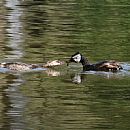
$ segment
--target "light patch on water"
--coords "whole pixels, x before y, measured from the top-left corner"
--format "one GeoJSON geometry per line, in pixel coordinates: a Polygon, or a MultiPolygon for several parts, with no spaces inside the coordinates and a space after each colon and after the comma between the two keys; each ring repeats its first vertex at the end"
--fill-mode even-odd
{"type": "Polygon", "coordinates": [[[9,71],[8,70],[7,68],[0,68],[0,73],[4,73],[9,71]]]}
{"type": "Polygon", "coordinates": [[[123,70],[130,71],[130,64],[128,63],[123,63],[121,64],[123,68],[123,70]]]}
{"type": "MultiPolygon", "coordinates": [[[[8,37],[7,45],[6,46],[11,49],[10,50],[6,56],[6,59],[12,61],[20,59],[22,56],[23,58],[23,51],[22,46],[23,40],[22,27],[22,23],[20,19],[23,13],[22,8],[19,6],[17,5],[20,5],[20,0],[5,0],[5,7],[7,7],[9,9],[6,16],[6,19],[8,23],[6,31],[7,31],[7,34],[6,34],[8,37]]],[[[8,97],[11,104],[10,103],[10,107],[8,110],[6,114],[10,117],[11,121],[9,123],[11,128],[9,129],[16,130],[20,130],[24,129],[25,125],[23,117],[23,111],[25,107],[26,101],[26,97],[22,95],[19,89],[20,89],[20,87],[23,82],[24,81],[20,81],[21,78],[19,74],[15,80],[16,81],[10,82],[12,83],[8,85],[10,86],[5,90],[7,97],[8,97]]],[[[0,68],[0,72],[6,73],[4,72],[10,72],[10,70],[5,68],[0,68]]]]}
{"type": "Polygon", "coordinates": [[[6,114],[11,118],[11,123],[10,121],[11,129],[14,130],[19,130],[17,129],[21,130],[24,129],[25,125],[23,122],[24,122],[23,115],[22,116],[26,103],[26,97],[21,94],[20,89],[22,83],[23,85],[24,81],[23,79],[22,81],[21,75],[17,73],[18,74],[14,74],[15,76],[15,77],[9,85],[9,87],[5,90],[6,94],[9,98],[11,103],[10,106],[11,107],[7,112],[6,114]]]}
{"type": "Polygon", "coordinates": [[[11,9],[9,13],[6,17],[7,20],[9,24],[8,28],[6,30],[8,33],[7,34],[9,38],[8,44],[7,46],[12,49],[9,53],[10,54],[6,56],[6,59],[20,59],[23,55],[23,51],[21,45],[22,41],[23,43],[23,38],[22,34],[23,35],[21,30],[22,28],[22,23],[20,19],[21,15],[22,17],[23,12],[21,7],[17,5],[20,5],[20,1],[18,0],[6,0],[6,4],[5,5],[6,7],[11,9]]]}

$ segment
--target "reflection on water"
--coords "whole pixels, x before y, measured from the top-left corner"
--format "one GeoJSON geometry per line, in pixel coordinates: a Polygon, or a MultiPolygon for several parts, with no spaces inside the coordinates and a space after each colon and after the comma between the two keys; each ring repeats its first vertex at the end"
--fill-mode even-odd
{"type": "MultiPolygon", "coordinates": [[[[18,0],[5,0],[5,5],[4,5],[8,10],[8,14],[5,15],[5,18],[7,22],[6,32],[6,36],[8,39],[4,49],[6,54],[5,57],[6,59],[4,60],[10,60],[12,61],[20,59],[23,55],[23,51],[21,45],[22,41],[23,43],[22,32],[22,24],[20,19],[22,14],[22,8],[21,8],[17,5],[20,5],[20,1],[18,0]]],[[[24,120],[22,115],[26,103],[25,98],[21,93],[19,90],[20,86],[22,83],[23,82],[19,75],[14,73],[15,74],[11,73],[13,74],[8,74],[7,77],[4,78],[7,79],[7,82],[5,83],[7,87],[8,88],[4,89],[4,93],[7,98],[7,101],[10,103],[4,108],[6,109],[6,113],[5,113],[8,118],[7,117],[8,121],[6,125],[6,122],[5,125],[2,126],[2,129],[5,129],[20,130],[24,129],[25,125],[24,120]]],[[[1,69],[2,72],[4,73],[9,72],[5,69],[1,69]]],[[[5,102],[2,103],[5,104],[5,102]]]]}
{"type": "Polygon", "coordinates": [[[6,0],[5,6],[10,10],[9,14],[6,17],[8,24],[8,28],[6,29],[8,37],[9,37],[9,40],[6,46],[12,50],[10,51],[6,50],[8,51],[8,55],[6,55],[6,58],[10,60],[13,59],[13,60],[15,59],[19,60],[18,59],[22,57],[23,53],[21,46],[22,41],[23,43],[22,31],[21,33],[22,28],[22,24],[20,20],[20,18],[22,14],[23,13],[21,8],[17,5],[20,5],[20,1],[18,0],[6,0]]]}
{"type": "Polygon", "coordinates": [[[23,82],[20,78],[19,75],[15,74],[15,75],[3,73],[3,74],[0,75],[0,79],[1,83],[0,87],[2,91],[0,93],[1,97],[0,104],[1,108],[0,113],[1,117],[0,124],[0,129],[4,130],[5,129],[21,130],[24,126],[25,125],[23,121],[22,113],[24,109],[25,103],[26,103],[25,99],[19,90],[20,86],[23,82]]]}
{"type": "Polygon", "coordinates": [[[44,72],[46,72],[48,76],[60,76],[62,74],[60,73],[62,72],[51,69],[48,69],[44,72]]]}
{"type": "Polygon", "coordinates": [[[121,130],[130,129],[129,119],[130,111],[130,77],[129,73],[130,67],[129,63],[130,59],[129,34],[130,36],[130,16],[129,1],[105,0],[107,1],[92,1],[88,0],[84,1],[68,0],[70,1],[63,0],[62,2],[59,0],[54,1],[42,0],[5,0],[5,2],[0,2],[2,9],[0,10],[3,14],[2,17],[0,13],[0,33],[0,54],[1,60],[12,61],[18,60],[17,61],[37,64],[56,59],[65,60],[77,51],[81,51],[90,61],[94,62],[102,60],[111,59],[121,61],[125,70],[117,73],[105,72],[82,72],[82,67],[77,64],[68,67],[64,66],[52,69],[39,70],[21,73],[0,69],[0,120],[0,129],[5,130],[56,130],[65,130],[69,129],[74,130],[84,129],[95,130],[104,130],[108,129],[113,130],[121,130]]]}
{"type": "Polygon", "coordinates": [[[91,72],[87,72],[79,73],[77,75],[77,73],[71,76],[72,81],[73,83],[77,83],[78,84],[83,82],[86,81],[87,77],[86,79],[87,75],[93,75],[102,76],[103,78],[110,79],[114,78],[115,79],[122,78],[126,76],[130,76],[130,72],[126,71],[116,72],[118,73],[108,72],[101,72],[89,71],[91,72]]]}
{"type": "Polygon", "coordinates": [[[75,79],[83,79],[82,84],[74,84],[66,80],[70,81],[70,77],[73,79],[75,72],[71,72],[66,75],[58,77],[60,78],[54,77],[46,77],[44,73],[33,73],[30,79],[28,76],[30,74],[25,74],[24,76],[27,80],[26,84],[22,88],[22,89],[29,99],[28,105],[25,112],[26,114],[26,119],[28,123],[28,127],[32,127],[35,129],[49,129],[53,128],[55,130],[63,128],[64,129],[93,129],[100,128],[98,129],[111,128],[117,127],[113,124],[115,119],[118,123],[118,120],[122,120],[121,116],[125,111],[129,105],[124,103],[128,101],[124,101],[127,99],[129,100],[130,95],[129,94],[129,77],[120,77],[118,78],[115,76],[110,79],[106,78],[102,75],[90,74],[85,74],[75,75],[75,79]],[[126,85],[123,80],[127,81],[126,85]],[[108,114],[112,112],[114,114],[108,114]],[[122,112],[120,109],[121,106],[122,112]]]}
{"type": "Polygon", "coordinates": [[[10,75],[10,76],[12,83],[8,83],[8,87],[5,91],[6,95],[7,96],[9,101],[10,101],[10,108],[7,112],[6,114],[7,114],[10,119],[10,129],[15,130],[21,130],[25,128],[25,124],[22,114],[23,116],[23,111],[25,107],[26,101],[26,100],[25,96],[22,95],[19,89],[20,89],[20,86],[23,82],[24,81],[20,79],[22,78],[18,77],[21,76],[17,74],[15,75],[10,75]]]}

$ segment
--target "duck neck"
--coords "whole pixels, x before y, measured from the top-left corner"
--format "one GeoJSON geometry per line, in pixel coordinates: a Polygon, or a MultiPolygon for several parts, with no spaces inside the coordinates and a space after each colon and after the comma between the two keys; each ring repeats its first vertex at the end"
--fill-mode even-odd
{"type": "Polygon", "coordinates": [[[81,61],[79,62],[81,62],[83,66],[88,65],[90,65],[89,61],[83,56],[82,55],[81,61]]]}

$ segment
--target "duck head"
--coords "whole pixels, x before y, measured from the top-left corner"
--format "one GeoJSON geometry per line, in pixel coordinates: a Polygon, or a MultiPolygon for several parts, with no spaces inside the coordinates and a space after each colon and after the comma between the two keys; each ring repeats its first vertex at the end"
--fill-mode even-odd
{"type": "Polygon", "coordinates": [[[68,67],[69,63],[73,62],[78,63],[80,63],[82,58],[82,55],[78,52],[76,52],[76,53],[72,55],[69,61],[67,61],[67,65],[68,67]]]}

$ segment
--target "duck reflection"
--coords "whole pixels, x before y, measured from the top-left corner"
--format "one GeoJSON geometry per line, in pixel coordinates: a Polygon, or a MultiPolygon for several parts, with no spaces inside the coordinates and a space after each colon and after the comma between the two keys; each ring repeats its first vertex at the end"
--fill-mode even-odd
{"type": "Polygon", "coordinates": [[[45,73],[49,76],[60,76],[61,74],[61,72],[59,71],[57,71],[53,69],[48,69],[44,71],[46,72],[45,73]]]}
{"type": "Polygon", "coordinates": [[[107,72],[100,72],[90,71],[88,72],[74,73],[70,75],[71,81],[72,83],[79,84],[85,82],[89,80],[94,80],[94,78],[98,78],[109,79],[120,79],[126,76],[130,76],[130,72],[128,71],[121,71],[117,73],[107,72]],[[91,77],[93,79],[88,79],[91,77]]]}
{"type": "Polygon", "coordinates": [[[72,83],[80,84],[81,82],[85,80],[85,75],[81,74],[73,74],[75,75],[71,75],[71,79],[72,83]]]}

